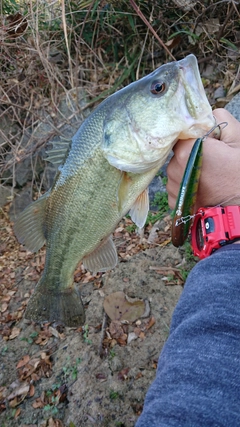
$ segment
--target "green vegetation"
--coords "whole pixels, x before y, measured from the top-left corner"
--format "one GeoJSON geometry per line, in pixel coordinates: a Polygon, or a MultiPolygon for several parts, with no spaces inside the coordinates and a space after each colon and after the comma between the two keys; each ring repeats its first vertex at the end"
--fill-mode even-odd
{"type": "Polygon", "coordinates": [[[111,390],[109,394],[109,396],[111,400],[115,400],[119,398],[119,393],[113,390],[111,390]]]}
{"type": "Polygon", "coordinates": [[[33,343],[35,338],[38,336],[38,331],[37,333],[36,331],[32,333],[28,336],[30,337],[24,337],[20,338],[21,341],[25,341],[29,344],[32,344],[33,343]]]}
{"type": "Polygon", "coordinates": [[[67,366],[65,366],[62,368],[64,376],[64,380],[67,381],[70,377],[74,382],[77,378],[78,372],[78,366],[81,362],[81,358],[76,358],[75,364],[71,365],[69,360],[68,364],[67,362],[67,366]]]}
{"type": "Polygon", "coordinates": [[[115,350],[114,349],[110,349],[109,354],[109,359],[112,360],[116,355],[115,350]]]}
{"type": "Polygon", "coordinates": [[[88,324],[87,324],[83,326],[83,338],[84,342],[88,344],[92,344],[92,342],[93,341],[89,340],[88,336],[89,332],[89,328],[88,324]]]}
{"type": "MultiPolygon", "coordinates": [[[[66,0],[62,2],[38,2],[34,0],[4,0],[1,5],[0,25],[1,29],[0,64],[1,108],[1,119],[11,124],[11,133],[4,126],[0,147],[0,183],[15,185],[13,165],[40,150],[47,140],[33,141],[28,145],[23,137],[26,132],[30,135],[42,115],[41,108],[54,119],[60,102],[61,95],[75,86],[85,88],[92,105],[127,84],[149,73],[163,63],[172,59],[133,8],[131,2],[124,0],[105,2],[94,0],[66,0]]],[[[222,2],[220,10],[215,0],[206,0],[203,5],[200,1],[186,12],[176,5],[174,0],[153,2],[138,0],[136,4],[152,27],[168,47],[175,58],[179,59],[191,52],[196,54],[202,62],[209,63],[209,57],[222,64],[220,68],[214,64],[214,71],[209,78],[205,78],[205,85],[221,82],[227,74],[227,81],[223,83],[227,91],[231,86],[237,72],[237,58],[228,54],[238,52],[237,46],[240,23],[236,6],[227,2],[222,2]]],[[[38,174],[33,173],[33,184],[39,180],[38,174]]],[[[63,124],[68,122],[62,117],[63,124]]]]}
{"type": "Polygon", "coordinates": [[[153,212],[149,211],[148,216],[146,221],[146,225],[150,224],[154,224],[156,221],[160,220],[169,212],[168,199],[168,194],[165,192],[157,192],[155,195],[153,202],[151,204],[152,206],[157,207],[157,211],[153,212]]]}

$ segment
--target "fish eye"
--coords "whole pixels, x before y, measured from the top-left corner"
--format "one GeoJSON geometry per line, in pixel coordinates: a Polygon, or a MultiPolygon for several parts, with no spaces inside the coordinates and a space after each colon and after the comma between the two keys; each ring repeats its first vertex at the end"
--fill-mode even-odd
{"type": "Polygon", "coordinates": [[[165,83],[164,83],[160,81],[153,81],[151,85],[151,90],[150,88],[151,93],[155,95],[155,94],[159,94],[163,92],[164,92],[166,86],[165,83]]]}

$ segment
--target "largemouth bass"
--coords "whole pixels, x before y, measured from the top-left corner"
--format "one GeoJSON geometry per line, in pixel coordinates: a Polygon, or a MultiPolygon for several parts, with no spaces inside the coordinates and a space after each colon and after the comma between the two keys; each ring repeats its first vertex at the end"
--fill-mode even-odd
{"type": "Polygon", "coordinates": [[[73,138],[69,152],[64,162],[60,167],[51,190],[23,211],[15,224],[15,232],[20,242],[32,251],[37,251],[46,243],[46,258],[44,271],[30,300],[25,314],[26,318],[36,321],[59,321],[68,326],[76,326],[84,323],[84,311],[80,295],[74,284],[74,272],[81,259],[86,268],[94,272],[112,269],[117,263],[117,254],[111,235],[121,219],[128,211],[138,227],[143,227],[148,213],[149,204],[147,187],[165,161],[175,142],[179,139],[200,137],[214,125],[214,119],[201,82],[196,59],[192,54],[182,60],[163,65],[150,74],[120,90],[102,102],[81,126],[73,138]]]}

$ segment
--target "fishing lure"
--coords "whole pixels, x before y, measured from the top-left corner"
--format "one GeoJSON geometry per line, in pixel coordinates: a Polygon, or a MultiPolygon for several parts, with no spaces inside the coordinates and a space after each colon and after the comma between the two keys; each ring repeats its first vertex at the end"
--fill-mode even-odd
{"type": "Polygon", "coordinates": [[[221,130],[220,126],[223,125],[222,129],[228,125],[228,122],[223,122],[213,127],[210,131],[201,138],[196,139],[191,151],[185,170],[181,184],[174,212],[174,215],[172,223],[172,244],[177,247],[182,246],[188,236],[191,223],[191,221],[194,217],[194,208],[196,201],[198,188],[202,165],[203,143],[204,139],[211,134],[216,138],[220,139],[221,130]]]}
{"type": "Polygon", "coordinates": [[[193,213],[197,195],[199,181],[201,170],[202,162],[203,142],[203,138],[198,138],[195,142],[192,148],[185,170],[182,181],[180,186],[180,190],[178,196],[174,213],[174,217],[172,223],[172,241],[173,245],[177,247],[182,246],[188,235],[191,223],[191,218],[193,218],[193,213]]]}

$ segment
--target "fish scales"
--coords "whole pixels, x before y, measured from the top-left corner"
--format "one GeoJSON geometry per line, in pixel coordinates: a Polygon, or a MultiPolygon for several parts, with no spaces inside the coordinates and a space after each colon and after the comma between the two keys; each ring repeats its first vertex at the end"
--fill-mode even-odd
{"type": "Polygon", "coordinates": [[[215,122],[200,80],[196,58],[192,54],[183,60],[164,65],[149,75],[117,92],[102,102],[92,114],[87,118],[73,138],[70,149],[59,170],[51,190],[27,208],[20,216],[15,225],[15,231],[19,241],[35,252],[46,242],[46,258],[44,271],[30,300],[26,312],[26,317],[35,321],[58,321],[72,327],[84,323],[84,311],[79,291],[74,285],[74,272],[81,259],[86,268],[92,271],[105,271],[114,267],[117,262],[117,254],[111,235],[121,218],[129,211],[132,218],[139,227],[143,227],[147,216],[149,205],[147,187],[165,160],[177,138],[195,137],[202,136],[215,122]]]}

